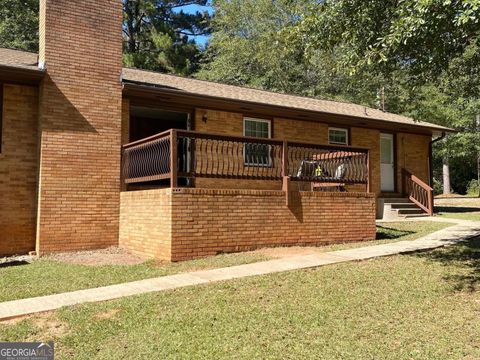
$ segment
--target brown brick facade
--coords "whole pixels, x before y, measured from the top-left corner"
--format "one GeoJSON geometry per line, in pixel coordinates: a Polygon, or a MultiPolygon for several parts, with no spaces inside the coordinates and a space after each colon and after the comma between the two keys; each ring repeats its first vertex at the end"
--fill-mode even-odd
{"type": "Polygon", "coordinates": [[[429,170],[429,144],[431,140],[431,136],[399,133],[397,137],[397,183],[398,191],[402,191],[402,176],[401,169],[404,168],[428,184],[430,175],[429,170]]]}
{"type": "Polygon", "coordinates": [[[40,19],[40,61],[45,63],[47,74],[41,85],[40,98],[41,148],[37,241],[37,249],[42,253],[104,247],[118,244],[118,229],[119,213],[121,122],[122,112],[122,93],[120,80],[122,65],[122,5],[121,0],[81,0],[77,1],[61,0],[42,0],[40,19]]]}
{"type": "Polygon", "coordinates": [[[373,194],[351,193],[324,193],[300,192],[294,193],[293,201],[290,207],[285,206],[285,193],[281,191],[182,189],[163,189],[126,193],[122,193],[120,237],[120,244],[146,257],[157,257],[167,260],[177,261],[226,252],[244,251],[267,246],[316,245],[356,241],[371,240],[375,238],[375,199],[373,194]],[[170,258],[168,254],[169,243],[171,248],[170,258]]]}
{"type": "MultiPolygon", "coordinates": [[[[100,248],[119,244],[143,256],[177,261],[224,252],[248,250],[263,246],[294,245],[313,245],[373,239],[375,235],[375,196],[381,195],[380,153],[380,130],[360,127],[378,125],[347,116],[345,112],[330,115],[322,108],[315,110],[292,108],[285,111],[271,103],[271,108],[236,105],[221,97],[211,103],[176,93],[170,97],[152,97],[151,89],[143,89],[139,96],[134,94],[122,68],[122,0],[40,0],[40,41],[39,66],[45,69],[45,74],[37,68],[33,60],[28,61],[29,71],[37,74],[28,83],[36,86],[4,84],[2,145],[0,156],[0,255],[22,253],[35,249],[41,254],[53,252],[100,248]],[[130,100],[135,104],[171,107],[194,113],[193,130],[237,136],[243,136],[243,110],[254,112],[258,110],[273,116],[251,116],[270,120],[273,139],[328,145],[328,128],[337,122],[349,125],[350,145],[370,149],[370,194],[366,194],[364,185],[348,186],[348,193],[311,193],[309,183],[292,183],[293,203],[287,208],[281,181],[210,179],[196,178],[195,188],[121,192],[120,163],[121,145],[130,141],[130,100]],[[125,87],[122,96],[122,80],[125,87]]],[[[429,136],[396,133],[396,192],[402,191],[402,168],[406,169],[425,181],[429,181],[429,136]]],[[[395,132],[411,130],[391,121],[378,126],[395,132]]],[[[166,186],[166,181],[154,183],[130,185],[128,190],[166,186]]],[[[170,77],[165,87],[174,89],[179,77],[170,77]]],[[[145,88],[155,73],[145,72],[145,88]]],[[[239,152],[239,165],[244,166],[243,153],[239,152]]],[[[273,102],[279,96],[269,93],[273,102]]]]}
{"type": "Polygon", "coordinates": [[[38,165],[38,136],[37,132],[38,126],[38,89],[35,87],[5,84],[3,88],[3,120],[2,143],[0,157],[0,255],[9,255],[28,252],[35,249],[36,209],[36,200],[38,165]]]}
{"type": "Polygon", "coordinates": [[[171,255],[172,223],[172,196],[171,189],[157,189],[155,190],[121,192],[120,221],[119,246],[129,249],[129,250],[138,255],[146,258],[153,257],[170,261],[171,255]]]}

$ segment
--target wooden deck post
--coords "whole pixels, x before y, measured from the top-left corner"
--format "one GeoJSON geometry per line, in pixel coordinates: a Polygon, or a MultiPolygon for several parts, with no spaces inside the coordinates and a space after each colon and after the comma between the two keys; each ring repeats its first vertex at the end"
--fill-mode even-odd
{"type": "Polygon", "coordinates": [[[367,189],[367,193],[371,193],[371,174],[370,157],[371,153],[370,150],[367,150],[367,189]]]}
{"type": "Polygon", "coordinates": [[[429,216],[433,216],[434,214],[434,203],[433,194],[433,190],[429,190],[428,192],[427,190],[428,196],[428,201],[429,207],[428,205],[429,212],[429,216]]]}
{"type": "Polygon", "coordinates": [[[177,174],[178,176],[178,158],[177,151],[178,153],[177,144],[177,131],[174,129],[171,130],[170,139],[170,170],[171,188],[176,188],[178,185],[177,174]]]}
{"type": "Polygon", "coordinates": [[[288,176],[288,143],[287,141],[283,141],[282,150],[282,177],[288,176]]]}

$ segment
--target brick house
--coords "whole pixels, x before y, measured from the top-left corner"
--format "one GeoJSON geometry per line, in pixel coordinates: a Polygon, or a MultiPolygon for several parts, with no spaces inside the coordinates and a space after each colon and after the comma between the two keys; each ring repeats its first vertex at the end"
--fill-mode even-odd
{"type": "Polygon", "coordinates": [[[42,0],[40,8],[40,52],[36,54],[0,48],[0,255],[23,253],[34,250],[41,254],[121,245],[141,255],[175,261],[224,252],[241,251],[264,246],[322,244],[373,239],[375,235],[375,213],[379,198],[400,198],[404,212],[432,212],[431,143],[450,129],[357,105],[274,93],[138,70],[122,68],[122,6],[120,0],[96,0],[94,13],[90,1],[42,0]]]}

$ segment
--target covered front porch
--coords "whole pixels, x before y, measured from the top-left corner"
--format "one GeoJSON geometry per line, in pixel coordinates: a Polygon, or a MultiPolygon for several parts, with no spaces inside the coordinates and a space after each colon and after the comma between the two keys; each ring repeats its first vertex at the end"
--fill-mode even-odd
{"type": "Polygon", "coordinates": [[[122,151],[122,184],[120,222],[120,245],[142,256],[177,261],[222,253],[252,250],[260,247],[314,245],[371,240],[375,238],[375,194],[369,192],[369,149],[293,142],[274,139],[230,136],[177,129],[173,129],[124,145],[122,151]]]}

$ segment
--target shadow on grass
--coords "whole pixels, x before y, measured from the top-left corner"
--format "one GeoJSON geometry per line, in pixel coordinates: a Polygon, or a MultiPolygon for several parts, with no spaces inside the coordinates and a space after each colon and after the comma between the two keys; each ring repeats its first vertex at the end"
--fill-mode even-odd
{"type": "Polygon", "coordinates": [[[14,260],[16,261],[4,262],[6,263],[0,263],[0,268],[13,267],[18,266],[29,265],[30,263],[26,261],[18,261],[14,260]]]}
{"type": "Polygon", "coordinates": [[[443,206],[436,206],[434,211],[441,213],[465,213],[480,212],[480,207],[457,207],[453,206],[449,207],[443,206]]]}
{"type": "Polygon", "coordinates": [[[400,230],[383,226],[379,226],[377,225],[376,241],[377,240],[391,240],[406,236],[414,233],[416,232],[412,231],[400,230]]]}
{"type": "Polygon", "coordinates": [[[421,253],[417,255],[438,262],[446,266],[456,265],[461,269],[459,273],[446,276],[445,279],[453,284],[455,291],[469,291],[474,292],[479,288],[480,284],[480,237],[477,237],[458,244],[434,251],[421,253]]]}

